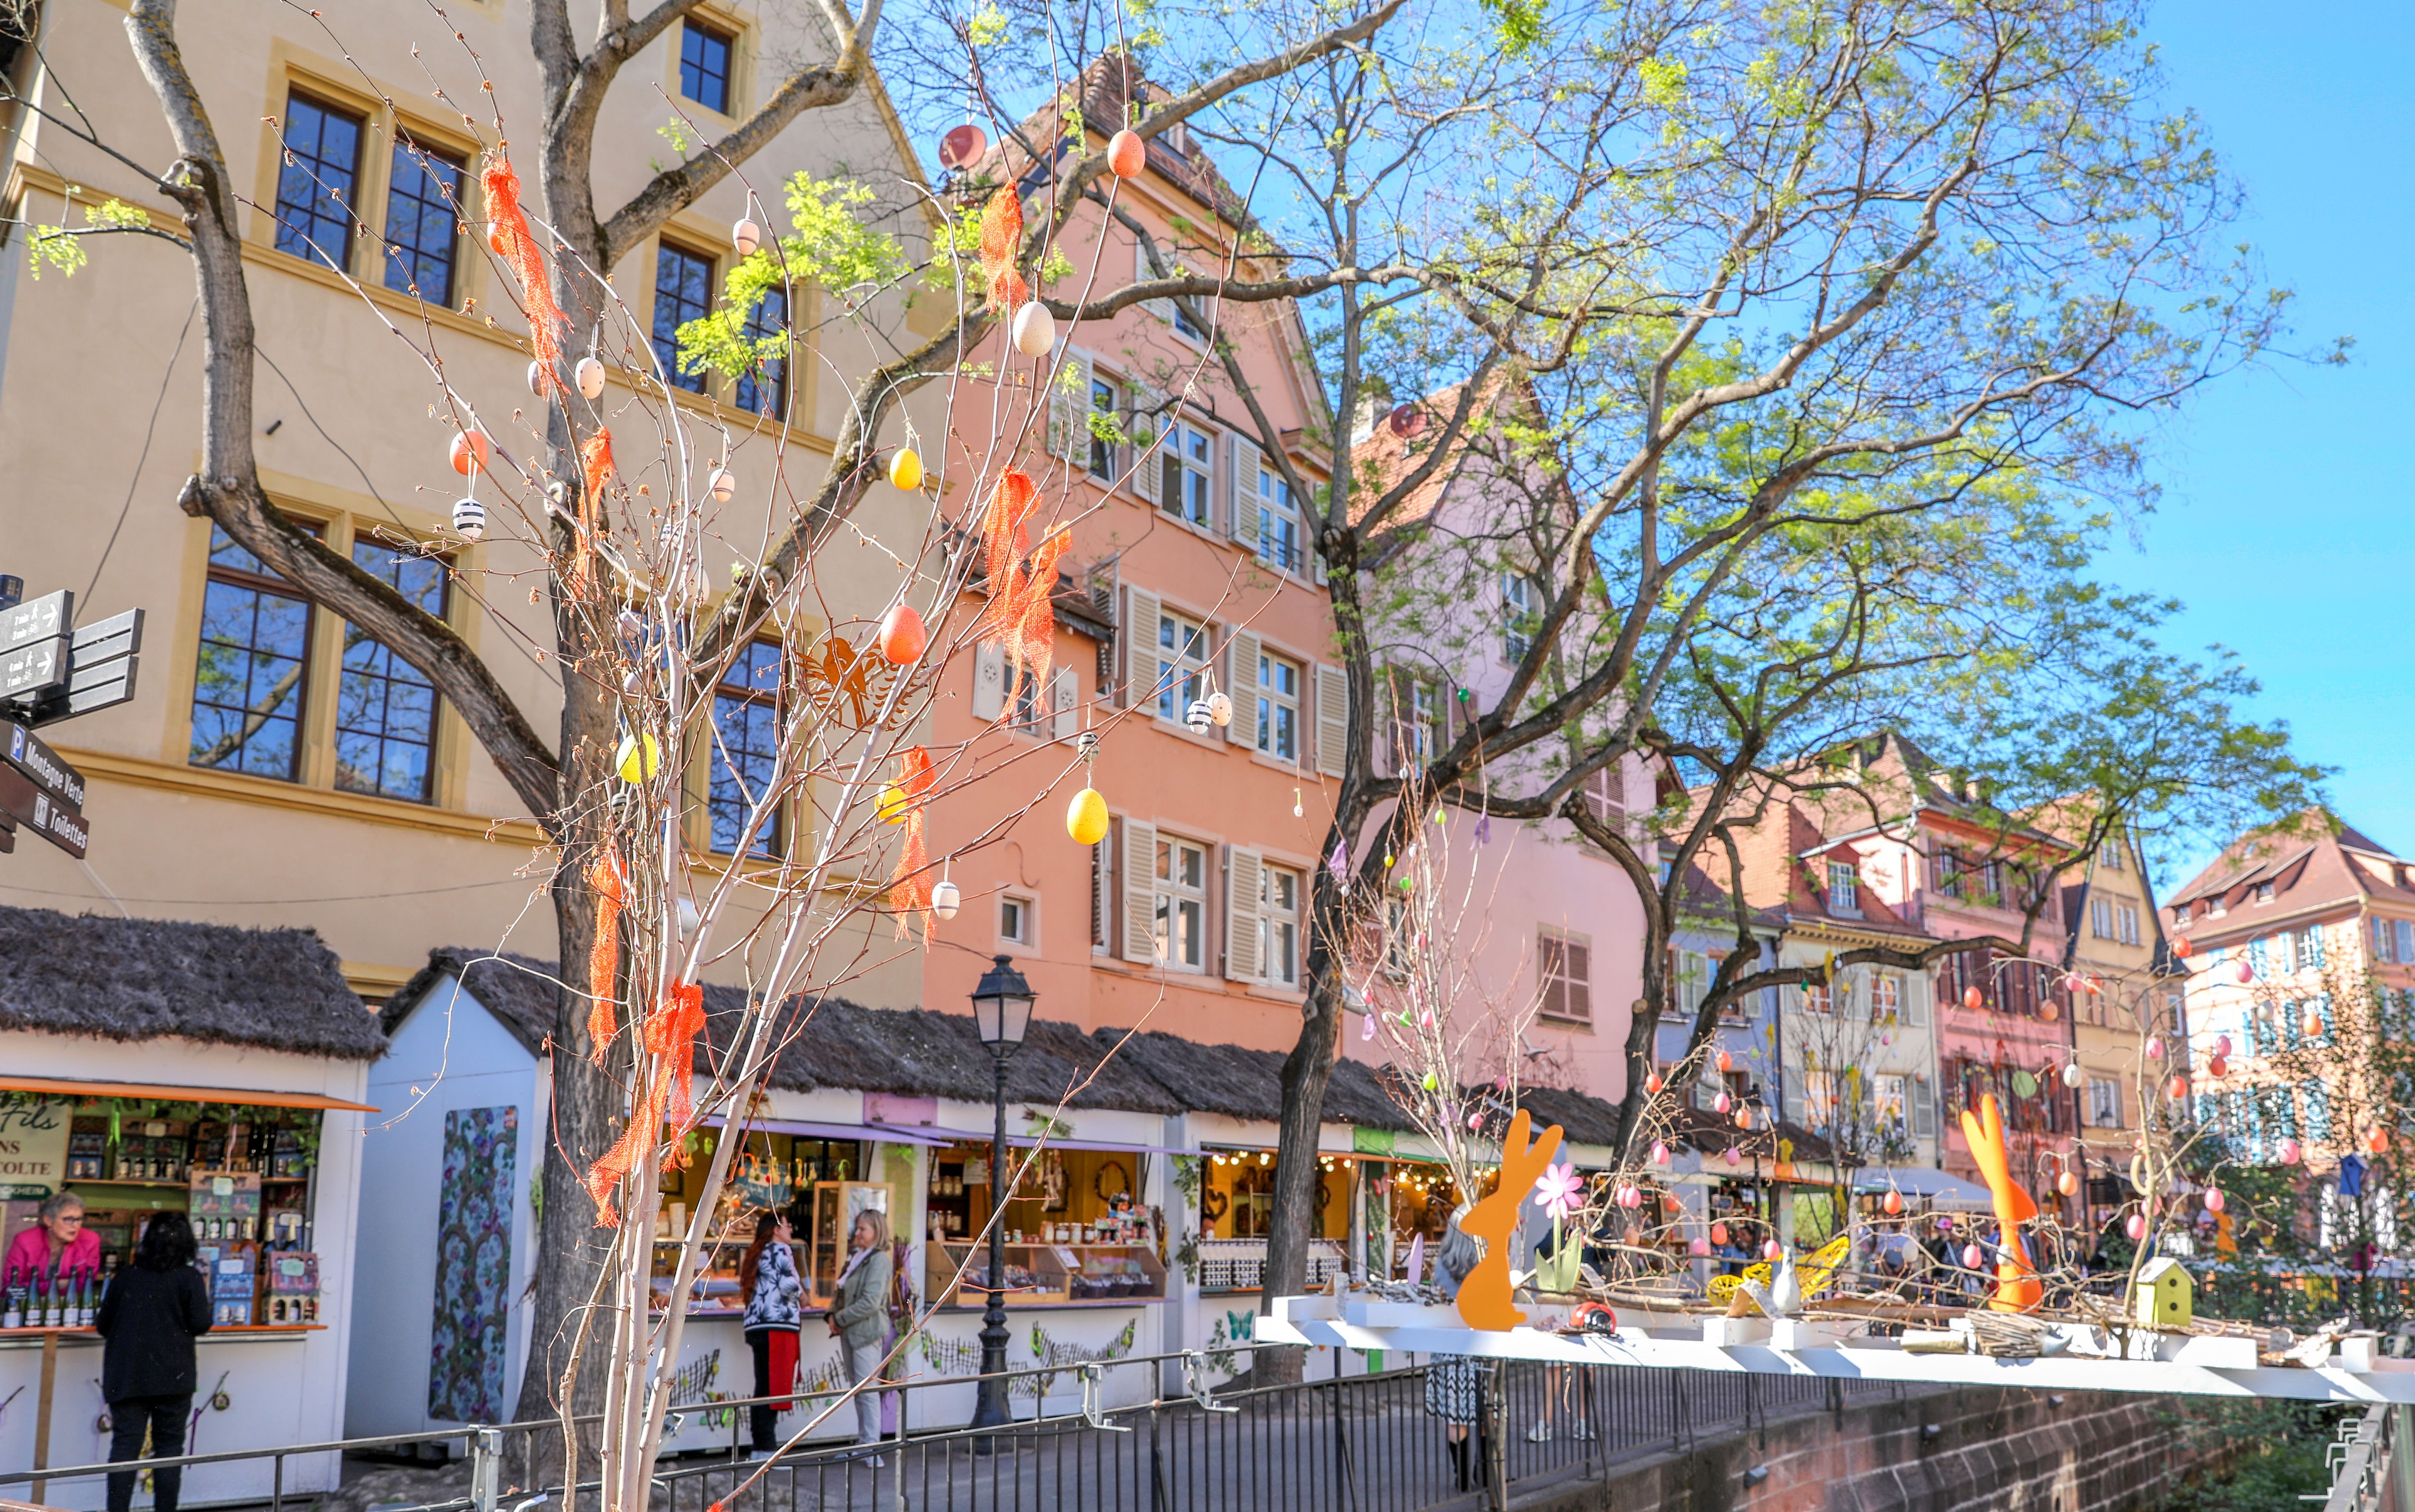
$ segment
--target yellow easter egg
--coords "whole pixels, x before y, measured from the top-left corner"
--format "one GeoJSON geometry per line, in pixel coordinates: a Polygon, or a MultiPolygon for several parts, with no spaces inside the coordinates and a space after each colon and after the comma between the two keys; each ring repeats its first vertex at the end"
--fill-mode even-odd
{"type": "Polygon", "coordinates": [[[918,454],[912,447],[901,447],[893,456],[889,471],[889,478],[892,485],[901,490],[911,491],[919,488],[923,477],[923,468],[918,454]]]}
{"type": "Polygon", "coordinates": [[[892,784],[883,789],[878,801],[877,812],[882,822],[892,825],[902,825],[906,819],[910,799],[902,786],[892,784]]]}
{"type": "Polygon", "coordinates": [[[1086,846],[1095,845],[1105,837],[1109,829],[1109,814],[1102,796],[1095,789],[1086,787],[1072,800],[1067,816],[1067,830],[1075,843],[1086,846]]]}
{"type": "Polygon", "coordinates": [[[616,754],[617,772],[623,781],[634,785],[651,778],[659,768],[661,756],[658,741],[651,734],[624,735],[616,754]]]}

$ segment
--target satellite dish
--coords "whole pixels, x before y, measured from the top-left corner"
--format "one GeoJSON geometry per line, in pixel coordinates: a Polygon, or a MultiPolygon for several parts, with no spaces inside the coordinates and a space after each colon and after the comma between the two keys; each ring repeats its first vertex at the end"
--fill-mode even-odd
{"type": "Polygon", "coordinates": [[[982,156],[988,145],[986,134],[979,125],[968,123],[947,132],[942,139],[938,153],[939,163],[945,170],[959,170],[969,166],[982,156]]]}
{"type": "Polygon", "coordinates": [[[1418,435],[1426,428],[1427,416],[1413,405],[1404,404],[1390,412],[1386,423],[1394,435],[1402,439],[1411,439],[1418,435]]]}

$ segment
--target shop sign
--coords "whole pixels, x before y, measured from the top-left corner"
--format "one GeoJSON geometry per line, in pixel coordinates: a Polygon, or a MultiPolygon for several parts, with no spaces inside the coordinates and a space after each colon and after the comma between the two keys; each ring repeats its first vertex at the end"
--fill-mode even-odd
{"type": "Polygon", "coordinates": [[[86,798],[85,778],[29,729],[9,721],[0,720],[0,756],[60,801],[80,810],[86,798]]]}
{"type": "Polygon", "coordinates": [[[26,826],[46,840],[80,860],[86,854],[90,828],[79,810],[53,798],[13,766],[0,762],[0,813],[26,826]]]}
{"type": "Polygon", "coordinates": [[[71,1101],[25,1093],[0,1092],[0,1199],[38,1199],[48,1197],[65,1184],[72,1106],[71,1101]]]}

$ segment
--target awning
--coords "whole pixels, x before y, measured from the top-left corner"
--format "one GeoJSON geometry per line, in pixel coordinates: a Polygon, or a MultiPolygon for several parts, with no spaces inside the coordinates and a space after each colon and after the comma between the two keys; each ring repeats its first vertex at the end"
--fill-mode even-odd
{"type": "Polygon", "coordinates": [[[377,1112],[374,1106],[311,1093],[191,1086],[158,1084],[108,1082],[0,1074],[0,1089],[75,1097],[112,1097],[243,1105],[377,1112]]]}
{"type": "MultiPolygon", "coordinates": [[[[1199,1158],[1203,1150],[1156,1145],[1132,1141],[1107,1141],[1050,1137],[1043,1140],[1047,1147],[1067,1150],[1122,1153],[1151,1153],[1199,1158]]],[[[962,1143],[982,1145],[990,1144],[993,1134],[918,1126],[871,1125],[878,1137],[906,1139],[927,1145],[962,1143]]],[[[1043,1142],[1039,1136],[1010,1131],[1006,1141],[1011,1145],[1030,1146],[1043,1142]]]]}
{"type": "MultiPolygon", "coordinates": [[[[882,1125],[848,1125],[792,1120],[755,1118],[744,1121],[747,1132],[775,1133],[814,1138],[862,1141],[867,1140],[937,1147],[950,1142],[946,1138],[933,1137],[921,1131],[882,1125]]],[[[727,1120],[715,1115],[702,1121],[706,1127],[721,1127],[727,1120]]]]}
{"type": "Polygon", "coordinates": [[[1907,1197],[1926,1200],[1931,1206],[1960,1211],[1986,1211],[1993,1209],[1993,1195],[1987,1187],[1935,1168],[1867,1168],[1858,1175],[1854,1190],[1858,1195],[1880,1195],[1893,1189],[1907,1197]]]}

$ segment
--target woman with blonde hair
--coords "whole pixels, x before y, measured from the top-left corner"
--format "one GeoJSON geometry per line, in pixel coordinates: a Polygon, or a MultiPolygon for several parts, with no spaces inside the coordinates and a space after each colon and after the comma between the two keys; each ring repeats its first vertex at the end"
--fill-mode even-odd
{"type": "Polygon", "coordinates": [[[876,1450],[881,1439],[879,1394],[866,1387],[878,1376],[883,1358],[888,1322],[888,1303],[893,1269],[886,1214],[869,1207],[858,1215],[850,1232],[849,1253],[840,1276],[835,1301],[829,1319],[831,1332],[841,1340],[841,1359],[850,1386],[858,1388],[854,1400],[859,1424],[859,1445],[876,1450]]]}

